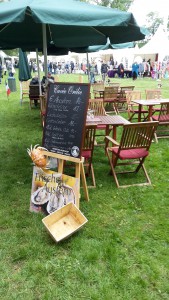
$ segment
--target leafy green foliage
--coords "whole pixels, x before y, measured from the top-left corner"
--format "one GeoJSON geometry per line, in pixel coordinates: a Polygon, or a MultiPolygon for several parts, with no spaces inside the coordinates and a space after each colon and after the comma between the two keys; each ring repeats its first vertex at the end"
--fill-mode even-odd
{"type": "Polygon", "coordinates": [[[163,24],[163,19],[159,17],[159,16],[158,12],[151,12],[146,16],[146,20],[147,28],[150,32],[153,36],[154,35],[158,28],[160,24],[163,24]]]}
{"type": "Polygon", "coordinates": [[[106,6],[107,7],[116,8],[122,10],[127,11],[133,2],[133,0],[112,0],[114,1],[110,0],[92,0],[94,1],[88,0],[82,0],[85,2],[94,3],[98,5],[106,6]]]}

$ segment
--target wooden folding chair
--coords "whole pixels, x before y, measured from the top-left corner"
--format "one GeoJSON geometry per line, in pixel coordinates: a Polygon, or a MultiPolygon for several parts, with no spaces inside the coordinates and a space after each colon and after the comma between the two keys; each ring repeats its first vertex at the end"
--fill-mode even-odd
{"type": "MultiPolygon", "coordinates": [[[[85,176],[87,177],[91,176],[92,184],[93,185],[88,185],[88,187],[96,187],[96,184],[94,170],[92,161],[93,159],[94,143],[95,141],[96,125],[94,124],[90,125],[86,125],[84,135],[82,150],[81,156],[85,159],[84,160],[83,164],[85,172],[85,176]]],[[[69,168],[69,169],[73,170],[75,166],[74,163],[72,165],[72,161],[68,162],[65,161],[63,167],[64,170],[69,168]]]]}
{"type": "Polygon", "coordinates": [[[89,99],[88,109],[92,110],[94,115],[95,116],[102,115],[106,115],[106,113],[103,103],[103,99],[89,99]]]}
{"type": "Polygon", "coordinates": [[[158,127],[155,133],[155,139],[157,143],[159,138],[169,138],[169,103],[162,103],[160,108],[160,112],[159,110],[158,115],[153,115],[152,118],[153,121],[157,121],[159,122],[158,127]]]}
{"type": "Polygon", "coordinates": [[[113,82],[109,81],[111,82],[108,82],[108,86],[112,87],[116,87],[120,88],[120,83],[113,82]]]}
{"type": "MultiPolygon", "coordinates": [[[[100,116],[105,116],[106,114],[106,112],[103,104],[103,100],[101,99],[89,99],[88,109],[90,109],[93,113],[93,114],[95,117],[100,116]]],[[[97,128],[96,126],[97,133],[99,131],[100,132],[96,134],[94,135],[97,137],[104,136],[105,139],[106,131],[106,125],[97,124],[97,128]],[[101,132],[100,131],[104,131],[104,133],[100,133],[101,132]]],[[[95,141],[95,144],[99,146],[105,145],[106,144],[98,143],[95,141]]],[[[112,129],[111,127],[110,132],[112,129]]]]}
{"type": "MultiPolygon", "coordinates": [[[[127,110],[128,114],[128,119],[130,122],[133,118],[134,120],[135,114],[137,119],[138,121],[139,108],[138,104],[133,103],[132,101],[135,100],[140,100],[141,98],[141,91],[137,90],[133,90],[131,91],[126,91],[127,110]]],[[[145,114],[148,114],[148,110],[142,109],[141,114],[143,114],[145,120],[145,114]]]]}
{"type": "Polygon", "coordinates": [[[22,103],[24,98],[29,98],[29,90],[30,80],[26,81],[20,81],[21,95],[21,105],[22,103]]]}
{"type": "Polygon", "coordinates": [[[151,183],[149,176],[144,165],[145,158],[149,155],[149,149],[156,130],[159,122],[146,122],[142,123],[132,123],[124,125],[121,140],[119,144],[109,136],[106,136],[107,145],[106,150],[107,155],[111,166],[111,170],[117,187],[125,187],[139,185],[150,185],[151,183]],[[133,180],[136,180],[136,175],[141,168],[144,173],[146,179],[146,183],[136,183],[125,185],[120,185],[119,181],[117,177],[118,174],[134,173],[133,180]],[[132,165],[136,165],[136,168],[132,169],[127,169],[132,165]],[[117,167],[123,167],[123,170],[119,171],[116,171],[117,167]],[[113,143],[112,147],[109,147],[109,142],[113,143]],[[124,169],[124,166],[128,167],[124,169]]]}
{"type": "Polygon", "coordinates": [[[119,89],[117,85],[116,87],[110,86],[106,87],[108,86],[106,86],[104,90],[103,97],[103,101],[106,113],[110,113],[115,112],[115,114],[118,114],[117,106],[116,102],[117,104],[118,93],[119,89]]]}
{"type": "Polygon", "coordinates": [[[120,87],[119,95],[118,96],[117,107],[118,111],[126,112],[127,111],[127,107],[126,92],[129,91],[130,91],[134,90],[135,86],[122,86],[124,87],[120,87]]]}
{"type": "Polygon", "coordinates": [[[32,101],[35,102],[33,101],[38,101],[40,100],[39,85],[39,84],[35,85],[29,85],[29,94],[30,104],[30,108],[32,108],[32,101]]]}
{"type": "Polygon", "coordinates": [[[91,92],[93,92],[94,96],[94,98],[101,98],[103,97],[104,87],[105,89],[104,83],[100,82],[92,84],[91,85],[91,90],[92,88],[91,92]]]}
{"type": "Polygon", "coordinates": [[[89,176],[91,173],[92,179],[92,186],[95,187],[96,187],[96,183],[95,179],[94,170],[92,162],[93,157],[94,145],[96,129],[96,125],[86,125],[84,138],[82,150],[82,157],[84,157],[84,167],[86,171],[86,176],[89,176]]]}
{"type": "MultiPolygon", "coordinates": [[[[146,100],[157,100],[157,101],[161,99],[161,94],[162,96],[161,89],[146,89],[145,92],[146,96],[146,100]]],[[[153,108],[153,114],[155,114],[155,113],[160,111],[160,107],[157,107],[157,106],[153,108]]]]}
{"type": "Polygon", "coordinates": [[[159,100],[161,97],[161,89],[147,89],[145,90],[146,98],[146,99],[150,99],[155,100],[155,99],[159,100]]]}

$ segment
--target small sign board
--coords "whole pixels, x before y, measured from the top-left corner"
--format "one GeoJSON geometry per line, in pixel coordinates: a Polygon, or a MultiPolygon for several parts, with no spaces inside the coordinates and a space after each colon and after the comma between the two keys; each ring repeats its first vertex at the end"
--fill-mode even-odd
{"type": "Polygon", "coordinates": [[[81,156],[82,145],[87,112],[89,95],[90,91],[90,84],[76,83],[51,83],[49,87],[47,101],[46,117],[45,120],[43,136],[43,145],[48,151],[58,153],[58,154],[80,158],[81,156]]]}
{"type": "Polygon", "coordinates": [[[46,214],[50,214],[55,211],[71,202],[77,206],[78,206],[79,186],[79,179],[74,177],[73,177],[50,170],[40,169],[37,167],[35,165],[33,169],[32,186],[30,204],[30,211],[35,212],[43,212],[46,214]]]}

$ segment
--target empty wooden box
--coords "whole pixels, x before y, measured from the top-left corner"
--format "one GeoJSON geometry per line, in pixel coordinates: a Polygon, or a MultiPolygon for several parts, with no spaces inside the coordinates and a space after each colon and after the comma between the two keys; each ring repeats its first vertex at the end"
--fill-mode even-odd
{"type": "Polygon", "coordinates": [[[52,237],[56,242],[58,242],[66,238],[71,235],[78,230],[88,221],[86,218],[81,212],[73,203],[69,203],[51,214],[42,219],[42,221],[47,230],[52,237]]]}

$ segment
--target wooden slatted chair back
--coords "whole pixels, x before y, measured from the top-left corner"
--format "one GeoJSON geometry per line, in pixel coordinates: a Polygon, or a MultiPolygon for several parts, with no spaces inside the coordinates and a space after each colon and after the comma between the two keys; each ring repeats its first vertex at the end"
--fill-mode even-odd
{"type": "Polygon", "coordinates": [[[160,110],[157,115],[153,115],[152,118],[153,121],[159,121],[159,124],[157,130],[155,134],[155,139],[157,143],[158,141],[158,139],[161,138],[169,138],[169,103],[162,103],[161,106],[160,110]]]}
{"type": "Polygon", "coordinates": [[[116,87],[120,88],[120,83],[110,82],[107,84],[111,87],[116,87]]]}
{"type": "Polygon", "coordinates": [[[97,83],[91,84],[91,93],[93,93],[95,99],[96,98],[102,98],[105,86],[104,87],[104,83],[101,82],[97,83]]]}
{"type": "Polygon", "coordinates": [[[89,150],[93,152],[94,146],[95,135],[96,131],[96,126],[98,125],[86,125],[84,139],[83,144],[83,148],[82,146],[83,151],[85,150],[89,150]]]}
{"type": "Polygon", "coordinates": [[[89,101],[88,108],[92,110],[95,117],[96,116],[103,115],[103,116],[107,114],[106,113],[103,103],[103,100],[101,99],[89,99],[89,101]]]}
{"type": "Polygon", "coordinates": [[[124,87],[120,87],[120,93],[119,100],[121,101],[125,101],[126,99],[126,92],[129,91],[133,91],[135,87],[136,86],[122,86],[124,87]]]}
{"type": "Polygon", "coordinates": [[[92,186],[95,187],[96,187],[96,183],[95,178],[93,164],[92,165],[93,153],[94,149],[95,137],[96,129],[97,125],[86,125],[85,129],[85,133],[83,143],[82,151],[82,155],[84,158],[84,166],[86,170],[86,175],[89,176],[91,172],[92,180],[92,186]]]}
{"type": "Polygon", "coordinates": [[[121,89],[119,90],[124,91],[130,91],[134,90],[135,86],[123,86],[119,88],[121,89]]]}
{"type": "MultiPolygon", "coordinates": [[[[139,100],[142,99],[141,93],[142,92],[138,90],[134,90],[132,91],[126,91],[127,110],[128,112],[128,120],[130,121],[135,118],[135,114],[137,119],[138,119],[139,109],[139,105],[131,101],[135,100],[139,100]]],[[[143,120],[146,120],[146,117],[148,113],[148,110],[144,108],[141,112],[141,116],[143,117],[143,120]]]]}
{"type": "Polygon", "coordinates": [[[120,89],[118,99],[118,109],[121,109],[121,111],[126,111],[127,109],[127,104],[126,95],[126,91],[131,91],[133,90],[135,86],[122,86],[124,87],[120,87],[120,89]]]}
{"type": "Polygon", "coordinates": [[[91,85],[92,89],[96,91],[104,90],[104,83],[95,83],[91,85]]]}
{"type": "Polygon", "coordinates": [[[166,119],[169,123],[169,103],[163,103],[162,102],[159,116],[159,120],[160,122],[160,117],[165,116],[166,119]]]}
{"type": "Polygon", "coordinates": [[[158,124],[158,122],[143,122],[141,123],[135,123],[125,124],[123,127],[123,131],[121,139],[119,148],[119,152],[122,150],[135,149],[140,148],[144,148],[148,151],[154,136],[154,132],[156,131],[158,124]]]}
{"type": "Polygon", "coordinates": [[[26,91],[29,93],[29,90],[30,80],[26,81],[23,81],[21,82],[22,86],[22,90],[23,92],[26,91]]]}
{"type": "Polygon", "coordinates": [[[119,144],[109,136],[105,136],[108,141],[116,145],[111,147],[106,146],[106,151],[111,167],[112,173],[114,177],[115,181],[117,187],[123,187],[149,185],[151,184],[151,182],[145,167],[144,162],[146,158],[149,154],[149,149],[151,145],[154,134],[157,128],[159,122],[142,122],[138,123],[132,123],[123,125],[123,130],[121,140],[119,144]],[[135,175],[131,178],[135,181],[135,177],[141,168],[146,179],[147,180],[143,182],[132,182],[129,184],[120,184],[118,174],[133,174],[135,175]]]}
{"type": "Polygon", "coordinates": [[[161,97],[161,90],[159,89],[146,89],[145,92],[147,101],[149,99],[157,100],[155,99],[159,100],[161,97]]]}
{"type": "Polygon", "coordinates": [[[110,87],[106,87],[105,86],[103,99],[104,101],[109,100],[116,100],[118,95],[119,87],[117,86],[108,86],[110,87]]]}
{"type": "Polygon", "coordinates": [[[141,98],[141,91],[137,90],[132,90],[134,91],[126,91],[125,95],[126,93],[126,97],[127,103],[129,105],[131,105],[131,101],[134,100],[140,100],[141,98]]]}
{"type": "Polygon", "coordinates": [[[24,98],[29,98],[29,90],[30,80],[26,81],[22,81],[22,83],[20,80],[20,84],[22,95],[21,102],[22,102],[24,98]]]}
{"type": "Polygon", "coordinates": [[[118,112],[116,103],[118,98],[119,88],[118,86],[108,86],[109,87],[105,87],[104,93],[103,96],[103,100],[106,112],[106,113],[110,113],[115,112],[117,114],[118,112]]]}

